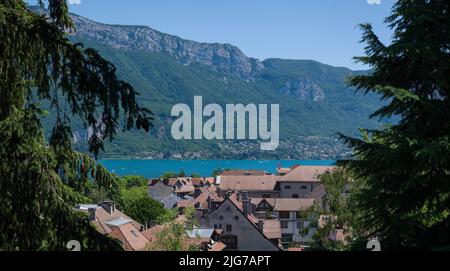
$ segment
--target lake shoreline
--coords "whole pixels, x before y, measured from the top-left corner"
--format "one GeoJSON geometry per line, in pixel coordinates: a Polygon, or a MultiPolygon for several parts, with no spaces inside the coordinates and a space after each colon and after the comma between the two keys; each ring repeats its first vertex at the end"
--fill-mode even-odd
{"type": "Polygon", "coordinates": [[[218,169],[222,170],[226,169],[263,170],[269,173],[276,173],[277,167],[288,167],[296,165],[305,165],[328,166],[335,165],[336,160],[206,160],[179,160],[173,159],[169,160],[159,159],[101,159],[98,161],[110,171],[120,176],[135,175],[142,176],[148,178],[158,178],[165,173],[169,172],[174,173],[184,172],[188,176],[194,174],[203,177],[207,177],[211,176],[213,171],[218,169]]]}

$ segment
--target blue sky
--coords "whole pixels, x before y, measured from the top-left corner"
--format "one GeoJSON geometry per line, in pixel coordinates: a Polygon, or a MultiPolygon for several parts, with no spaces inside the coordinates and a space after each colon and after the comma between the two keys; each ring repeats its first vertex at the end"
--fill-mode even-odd
{"type": "Polygon", "coordinates": [[[149,0],[69,0],[76,3],[70,6],[71,11],[99,22],[113,24],[146,25],[163,32],[179,36],[183,38],[204,42],[230,43],[239,47],[249,56],[261,59],[272,58],[311,59],[335,66],[343,66],[355,69],[366,68],[359,64],[355,64],[351,57],[363,54],[364,45],[359,43],[361,32],[356,26],[364,22],[372,23],[380,38],[385,42],[389,41],[391,33],[383,23],[383,19],[389,14],[394,0],[149,0]],[[377,2],[380,4],[371,4],[367,2],[377,2]]]}

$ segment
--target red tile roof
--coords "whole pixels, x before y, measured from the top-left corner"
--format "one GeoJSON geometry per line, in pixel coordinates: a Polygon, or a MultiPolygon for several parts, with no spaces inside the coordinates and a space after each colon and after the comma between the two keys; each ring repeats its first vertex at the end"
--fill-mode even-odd
{"type": "Polygon", "coordinates": [[[276,200],[275,198],[275,203],[274,210],[277,211],[305,211],[314,206],[314,199],[310,198],[303,199],[297,198],[296,199],[292,198],[277,198],[276,200]]]}
{"type": "Polygon", "coordinates": [[[122,234],[126,241],[131,247],[134,251],[144,250],[149,241],[139,230],[134,227],[132,223],[128,223],[117,227],[117,230],[122,234]]]}
{"type": "Polygon", "coordinates": [[[220,197],[217,192],[217,188],[216,186],[213,186],[209,187],[204,187],[199,190],[203,192],[194,199],[190,200],[184,200],[178,203],[177,206],[183,208],[190,207],[194,207],[198,204],[200,204],[200,208],[204,208],[204,209],[208,208],[208,199],[211,199],[212,201],[219,202],[223,201],[223,198],[220,197]]]}
{"type": "Polygon", "coordinates": [[[96,208],[95,216],[95,220],[93,221],[92,222],[100,232],[106,234],[111,232],[112,231],[111,227],[106,223],[120,218],[131,220],[131,223],[138,229],[140,229],[142,225],[132,219],[122,212],[117,209],[116,208],[112,214],[111,214],[101,207],[96,208]]]}
{"type": "Polygon", "coordinates": [[[226,247],[226,245],[225,244],[221,242],[218,242],[216,243],[209,248],[208,251],[212,252],[216,252],[223,251],[226,247]]]}
{"type": "Polygon", "coordinates": [[[228,170],[221,173],[221,176],[262,176],[266,175],[266,172],[262,170],[228,170]]]}
{"type": "Polygon", "coordinates": [[[276,220],[264,220],[263,229],[264,235],[265,235],[270,239],[280,239],[282,238],[281,227],[280,221],[276,220]]]}
{"type": "Polygon", "coordinates": [[[330,171],[334,170],[336,168],[333,166],[298,166],[290,172],[279,179],[280,182],[320,182],[319,176],[324,173],[330,171]]]}
{"type": "Polygon", "coordinates": [[[266,175],[264,176],[221,176],[220,189],[223,191],[231,190],[232,191],[274,191],[277,182],[280,177],[272,175],[266,175]]]}

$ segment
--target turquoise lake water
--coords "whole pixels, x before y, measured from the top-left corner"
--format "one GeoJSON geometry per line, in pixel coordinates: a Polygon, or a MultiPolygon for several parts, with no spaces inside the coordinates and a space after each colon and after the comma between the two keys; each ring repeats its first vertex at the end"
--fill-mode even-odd
{"type": "Polygon", "coordinates": [[[167,172],[172,172],[177,173],[183,170],[188,176],[194,173],[204,177],[211,176],[211,173],[216,169],[241,169],[248,170],[252,169],[259,170],[263,170],[271,173],[275,173],[277,166],[288,167],[295,165],[306,165],[327,166],[334,165],[335,161],[329,160],[245,160],[100,160],[100,163],[105,166],[108,170],[121,176],[130,175],[139,175],[148,178],[156,178],[167,172]]]}

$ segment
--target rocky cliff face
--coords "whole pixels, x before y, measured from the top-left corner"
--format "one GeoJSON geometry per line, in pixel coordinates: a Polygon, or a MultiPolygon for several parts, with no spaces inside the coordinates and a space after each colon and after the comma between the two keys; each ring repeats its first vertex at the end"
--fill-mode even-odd
{"type": "Polygon", "coordinates": [[[182,39],[181,38],[160,32],[145,26],[131,26],[109,25],[98,23],[77,15],[72,15],[77,28],[75,35],[83,39],[88,38],[112,47],[128,50],[141,50],[151,52],[157,52],[167,54],[176,58],[181,64],[188,65],[192,63],[196,63],[204,65],[218,72],[222,72],[243,78],[250,78],[264,67],[259,60],[247,57],[240,49],[229,44],[207,43],[203,43],[182,39]]]}
{"type": "MultiPolygon", "coordinates": [[[[176,58],[179,63],[183,65],[198,64],[208,67],[214,71],[237,77],[246,80],[253,80],[259,76],[266,68],[260,60],[248,57],[237,47],[229,44],[209,43],[202,43],[184,39],[179,37],[163,33],[146,26],[109,25],[96,22],[75,14],[70,14],[76,26],[76,32],[71,35],[78,40],[91,40],[113,48],[132,51],[140,50],[152,53],[162,53],[176,58]]],[[[317,82],[303,79],[297,79],[295,77],[286,81],[285,85],[275,88],[274,91],[296,97],[302,100],[311,100],[317,102],[324,100],[325,94],[317,82]]],[[[45,13],[46,11],[36,6],[32,6],[31,9],[38,13],[45,13]]]]}
{"type": "Polygon", "coordinates": [[[303,79],[292,79],[287,81],[285,86],[278,90],[278,92],[295,96],[302,100],[312,100],[316,102],[319,102],[325,99],[325,94],[323,90],[317,82],[309,80],[303,79]]]}

